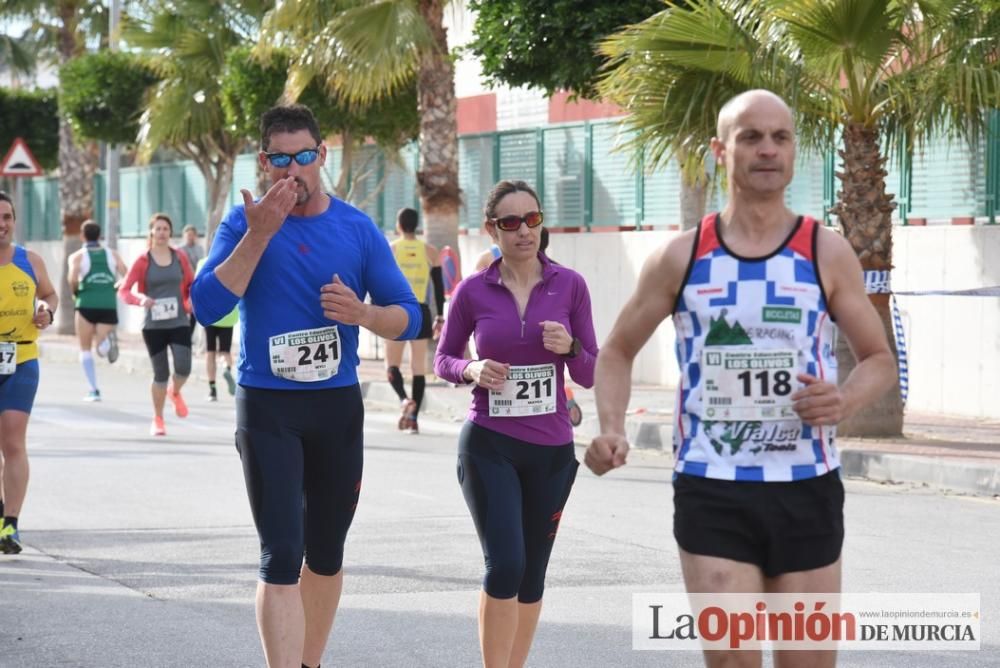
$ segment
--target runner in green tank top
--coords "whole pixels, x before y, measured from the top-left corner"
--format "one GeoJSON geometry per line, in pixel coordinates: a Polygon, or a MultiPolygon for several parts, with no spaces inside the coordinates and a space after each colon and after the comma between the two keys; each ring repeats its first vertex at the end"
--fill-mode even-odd
{"type": "Polygon", "coordinates": [[[101,227],[92,220],[86,220],[81,227],[81,237],[85,246],[68,257],[68,281],[74,293],[76,310],[75,325],[80,347],[80,361],[90,388],[84,400],[93,402],[102,400],[96,378],[96,372],[92,349],[96,343],[98,355],[106,355],[111,364],[118,358],[118,345],[114,327],[118,324],[117,309],[116,282],[126,273],[126,266],[117,251],[100,246],[101,227]]]}

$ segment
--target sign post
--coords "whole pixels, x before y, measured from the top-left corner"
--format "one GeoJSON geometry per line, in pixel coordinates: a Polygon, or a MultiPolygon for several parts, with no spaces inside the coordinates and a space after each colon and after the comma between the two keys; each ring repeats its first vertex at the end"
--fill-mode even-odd
{"type": "MultiPolygon", "coordinates": [[[[15,182],[15,210],[22,215],[24,198],[23,177],[42,176],[43,170],[22,138],[17,137],[0,164],[0,176],[13,178],[15,182]]],[[[27,230],[25,225],[17,225],[15,238],[18,244],[23,245],[27,237],[27,230]]]]}

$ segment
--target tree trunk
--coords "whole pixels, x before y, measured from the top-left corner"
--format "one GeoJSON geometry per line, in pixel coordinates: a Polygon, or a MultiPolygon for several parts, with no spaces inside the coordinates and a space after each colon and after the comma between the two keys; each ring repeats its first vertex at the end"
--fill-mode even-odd
{"type": "Polygon", "coordinates": [[[419,0],[419,10],[434,38],[435,45],[421,55],[418,79],[418,101],[420,117],[419,146],[420,156],[417,180],[427,241],[439,248],[448,245],[457,250],[460,197],[460,190],[458,180],[456,102],[454,88],[454,70],[447,45],[447,32],[443,25],[443,0],[419,0]]]}
{"type": "MultiPolygon", "coordinates": [[[[79,236],[82,223],[93,215],[93,180],[98,167],[99,157],[96,144],[92,142],[81,144],[76,143],[71,127],[65,118],[59,118],[59,147],[58,151],[60,212],[64,245],[64,258],[82,246],[79,236]]],[[[78,29],[79,2],[59,2],[56,8],[60,23],[57,39],[60,65],[64,65],[84,52],[84,44],[78,29]]],[[[73,298],[68,281],[68,266],[63,260],[58,288],[59,301],[57,332],[61,334],[73,334],[75,330],[73,298]]]]}
{"type": "Polygon", "coordinates": [[[708,188],[706,180],[700,180],[690,184],[686,177],[682,177],[681,182],[680,200],[681,216],[681,230],[694,229],[705,215],[708,188]]]}
{"type": "Polygon", "coordinates": [[[338,198],[346,201],[352,188],[351,177],[351,172],[353,165],[353,159],[354,139],[351,131],[345,130],[341,135],[341,155],[340,170],[337,176],[337,182],[335,188],[335,193],[338,198]]]}
{"type": "Polygon", "coordinates": [[[206,247],[211,248],[215,233],[228,206],[228,196],[233,183],[234,157],[220,159],[212,164],[212,168],[201,168],[208,192],[208,219],[206,225],[206,247]]]}
{"type": "MultiPolygon", "coordinates": [[[[93,181],[98,162],[98,155],[95,144],[91,143],[80,146],[75,141],[71,127],[65,119],[61,117],[59,129],[59,186],[60,208],[65,257],[81,247],[79,236],[82,223],[93,215],[93,181]]],[[[73,299],[67,277],[68,269],[64,261],[59,273],[60,277],[58,288],[60,303],[59,307],[57,332],[61,334],[74,334],[73,299]]]]}
{"type": "MultiPolygon", "coordinates": [[[[884,164],[887,159],[881,155],[877,130],[860,125],[845,122],[844,147],[839,153],[843,161],[843,171],[837,173],[843,188],[832,211],[839,219],[845,235],[858,256],[864,270],[889,271],[892,267],[892,230],[891,213],[895,206],[892,196],[886,193],[884,164]]],[[[902,434],[903,408],[898,382],[884,396],[841,423],[838,429],[839,434],[845,436],[897,436],[902,434]]],[[[893,352],[897,356],[888,294],[869,295],[879,315],[893,352]]],[[[839,379],[842,383],[857,364],[842,336],[838,346],[839,379]]]]}

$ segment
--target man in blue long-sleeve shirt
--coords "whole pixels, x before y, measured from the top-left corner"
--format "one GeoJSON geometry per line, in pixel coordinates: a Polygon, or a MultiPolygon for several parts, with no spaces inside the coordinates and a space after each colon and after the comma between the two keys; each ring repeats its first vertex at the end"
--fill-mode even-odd
{"type": "Polygon", "coordinates": [[[419,306],[397,265],[386,240],[366,214],[320,190],[320,169],[327,155],[317,124],[309,108],[296,105],[275,107],[262,116],[260,163],[274,183],[257,203],[243,190],[244,205],[235,206],[221,223],[205,264],[191,289],[195,312],[201,324],[212,324],[239,304],[241,331],[236,443],[241,457],[251,507],[261,543],[260,576],[257,592],[257,624],[269,666],[319,665],[340,599],[344,543],[359,496],[362,476],[363,406],[356,370],[359,325],[386,339],[413,339],[422,327],[419,306]],[[370,293],[372,304],[362,301],[370,293]]]}

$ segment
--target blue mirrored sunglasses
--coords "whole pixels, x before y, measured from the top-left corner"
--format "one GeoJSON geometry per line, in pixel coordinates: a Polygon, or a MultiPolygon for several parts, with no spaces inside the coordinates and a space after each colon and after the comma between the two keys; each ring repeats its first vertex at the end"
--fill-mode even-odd
{"type": "Polygon", "coordinates": [[[318,157],[318,147],[315,149],[306,149],[294,154],[282,153],[283,152],[264,153],[271,165],[277,168],[284,168],[288,167],[293,159],[301,166],[306,166],[315,162],[318,157]]]}

